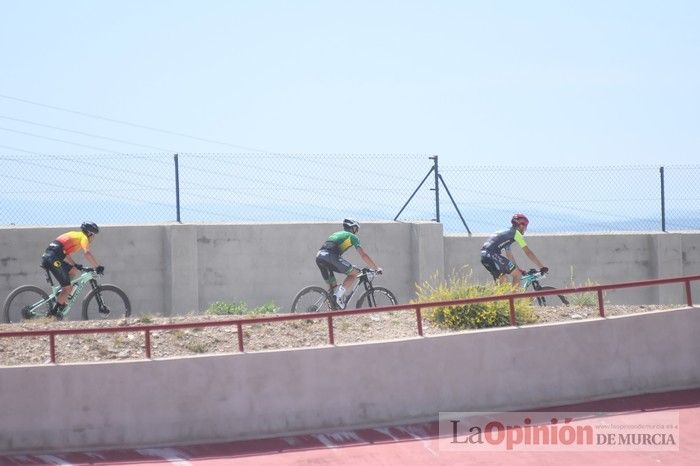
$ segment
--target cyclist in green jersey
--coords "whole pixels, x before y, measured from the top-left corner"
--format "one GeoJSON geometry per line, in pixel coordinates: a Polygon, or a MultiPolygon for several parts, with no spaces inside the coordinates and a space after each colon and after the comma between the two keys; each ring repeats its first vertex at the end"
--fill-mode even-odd
{"type": "Polygon", "coordinates": [[[522,273],[516,263],[510,248],[513,242],[517,243],[523,250],[527,257],[540,267],[540,271],[544,274],[549,270],[530,249],[527,245],[523,237],[529,223],[528,217],[521,213],[515,213],[511,220],[512,227],[510,229],[494,233],[484,244],[481,249],[481,263],[491,274],[494,280],[503,283],[507,280],[506,275],[511,274],[512,276],[513,285],[516,286],[520,283],[522,273]],[[502,251],[505,251],[506,257],[502,255],[502,251]]]}
{"type": "Polygon", "coordinates": [[[359,222],[346,218],[343,222],[343,230],[333,233],[326,241],[319,251],[316,257],[316,262],[323,278],[329,286],[336,304],[340,309],[344,309],[345,305],[344,292],[352,286],[360,269],[354,266],[341,256],[345,251],[353,246],[367,265],[381,275],[382,271],[362,248],[357,234],[360,227],[359,222]],[[342,273],[347,275],[342,285],[337,286],[334,272],[342,273]]]}

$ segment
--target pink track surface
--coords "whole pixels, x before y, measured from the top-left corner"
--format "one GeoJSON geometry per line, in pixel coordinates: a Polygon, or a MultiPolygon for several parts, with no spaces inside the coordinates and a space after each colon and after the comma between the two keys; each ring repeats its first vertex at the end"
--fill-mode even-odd
{"type": "Polygon", "coordinates": [[[700,465],[700,389],[686,390],[596,401],[539,410],[552,411],[617,413],[642,417],[645,411],[677,410],[680,416],[679,433],[679,451],[667,452],[599,452],[448,452],[438,450],[438,421],[355,430],[325,432],[315,434],[210,444],[82,452],[49,453],[0,456],[0,465],[147,465],[216,465],[239,464],[262,465],[349,465],[474,464],[489,465],[506,464],[529,465],[627,465],[700,465]]]}

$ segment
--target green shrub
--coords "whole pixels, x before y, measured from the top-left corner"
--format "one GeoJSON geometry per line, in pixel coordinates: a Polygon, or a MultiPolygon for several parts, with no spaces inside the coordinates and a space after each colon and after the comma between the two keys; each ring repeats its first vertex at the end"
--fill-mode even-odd
{"type": "MultiPolygon", "coordinates": [[[[508,300],[502,300],[451,306],[436,307],[426,312],[426,318],[437,325],[455,330],[487,328],[510,325],[510,308],[508,300]]],[[[445,301],[499,295],[522,291],[520,288],[515,289],[509,284],[497,284],[483,285],[472,282],[472,273],[453,273],[448,281],[433,279],[416,286],[417,302],[426,302],[445,301]]],[[[531,323],[537,320],[531,299],[520,299],[515,301],[515,308],[516,320],[518,324],[531,323]]]]}
{"type": "MultiPolygon", "coordinates": [[[[568,296],[569,304],[581,306],[598,306],[598,301],[597,292],[586,292],[582,293],[570,294],[568,296]]],[[[578,285],[575,282],[573,269],[573,265],[570,269],[570,288],[594,286],[599,284],[587,279],[585,283],[578,285]]],[[[603,298],[605,298],[605,292],[603,292],[603,298]]]]}
{"type": "Polygon", "coordinates": [[[205,310],[205,314],[216,315],[254,315],[276,313],[280,308],[273,303],[268,303],[258,307],[250,309],[247,304],[243,302],[229,303],[221,301],[218,301],[211,304],[208,309],[205,310]]]}
{"type": "Polygon", "coordinates": [[[138,323],[149,324],[154,322],[154,319],[152,315],[148,314],[143,314],[145,315],[140,316],[137,320],[138,323]]]}
{"type": "Polygon", "coordinates": [[[254,309],[251,313],[252,314],[270,314],[277,313],[280,309],[280,307],[275,304],[271,302],[272,303],[267,303],[254,309]]]}

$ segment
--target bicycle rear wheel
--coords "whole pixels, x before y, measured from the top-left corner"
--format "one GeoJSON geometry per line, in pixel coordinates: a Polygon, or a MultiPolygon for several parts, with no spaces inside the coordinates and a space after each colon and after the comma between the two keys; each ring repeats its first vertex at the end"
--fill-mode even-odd
{"type": "Polygon", "coordinates": [[[40,317],[46,317],[54,302],[53,300],[49,300],[48,294],[42,289],[36,286],[30,285],[25,285],[17,288],[9,294],[4,304],[3,313],[4,321],[8,323],[16,323],[25,320],[40,317]]]}
{"type": "Polygon", "coordinates": [[[116,319],[129,317],[131,314],[131,309],[130,302],[125,292],[115,285],[103,284],[90,291],[85,298],[82,305],[82,316],[84,320],[97,319],[116,319]]]}
{"type": "Polygon", "coordinates": [[[394,294],[386,288],[380,287],[374,287],[361,295],[356,304],[356,308],[369,307],[377,307],[394,305],[399,304],[394,294]]]}
{"type": "Polygon", "coordinates": [[[295,297],[290,312],[295,313],[324,312],[333,310],[330,297],[327,291],[323,288],[316,286],[308,286],[300,291],[295,297]]]}
{"type": "MultiPolygon", "coordinates": [[[[539,296],[533,299],[534,303],[540,306],[547,306],[548,304],[547,299],[549,299],[549,305],[554,305],[552,301],[553,295],[549,295],[547,296],[539,296]]],[[[563,295],[556,295],[559,299],[565,305],[569,305],[568,299],[563,295]]],[[[542,286],[539,290],[554,290],[557,288],[550,286],[542,286]]]]}

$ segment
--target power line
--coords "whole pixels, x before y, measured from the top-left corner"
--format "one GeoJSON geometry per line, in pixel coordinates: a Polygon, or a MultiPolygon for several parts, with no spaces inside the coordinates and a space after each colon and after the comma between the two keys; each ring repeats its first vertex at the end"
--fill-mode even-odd
{"type": "Polygon", "coordinates": [[[0,119],[4,119],[19,122],[36,126],[48,128],[95,138],[141,147],[159,150],[167,152],[178,152],[175,150],[162,148],[160,147],[141,144],[119,139],[103,136],[88,133],[50,125],[39,123],[12,117],[0,115],[0,119]]]}
{"type": "Polygon", "coordinates": [[[77,143],[56,138],[53,138],[32,133],[21,131],[3,127],[0,127],[0,130],[29,136],[37,138],[49,140],[77,146],[87,148],[104,152],[108,152],[116,154],[119,154],[120,152],[93,146],[77,143]]]}
{"type": "Polygon", "coordinates": [[[199,141],[223,145],[254,152],[267,153],[268,151],[232,144],[227,142],[193,136],[183,133],[142,125],[120,120],[78,111],[19,98],[2,94],[0,94],[0,98],[6,99],[51,109],[74,114],[86,117],[110,122],[147,130],[186,138],[199,141]]]}

